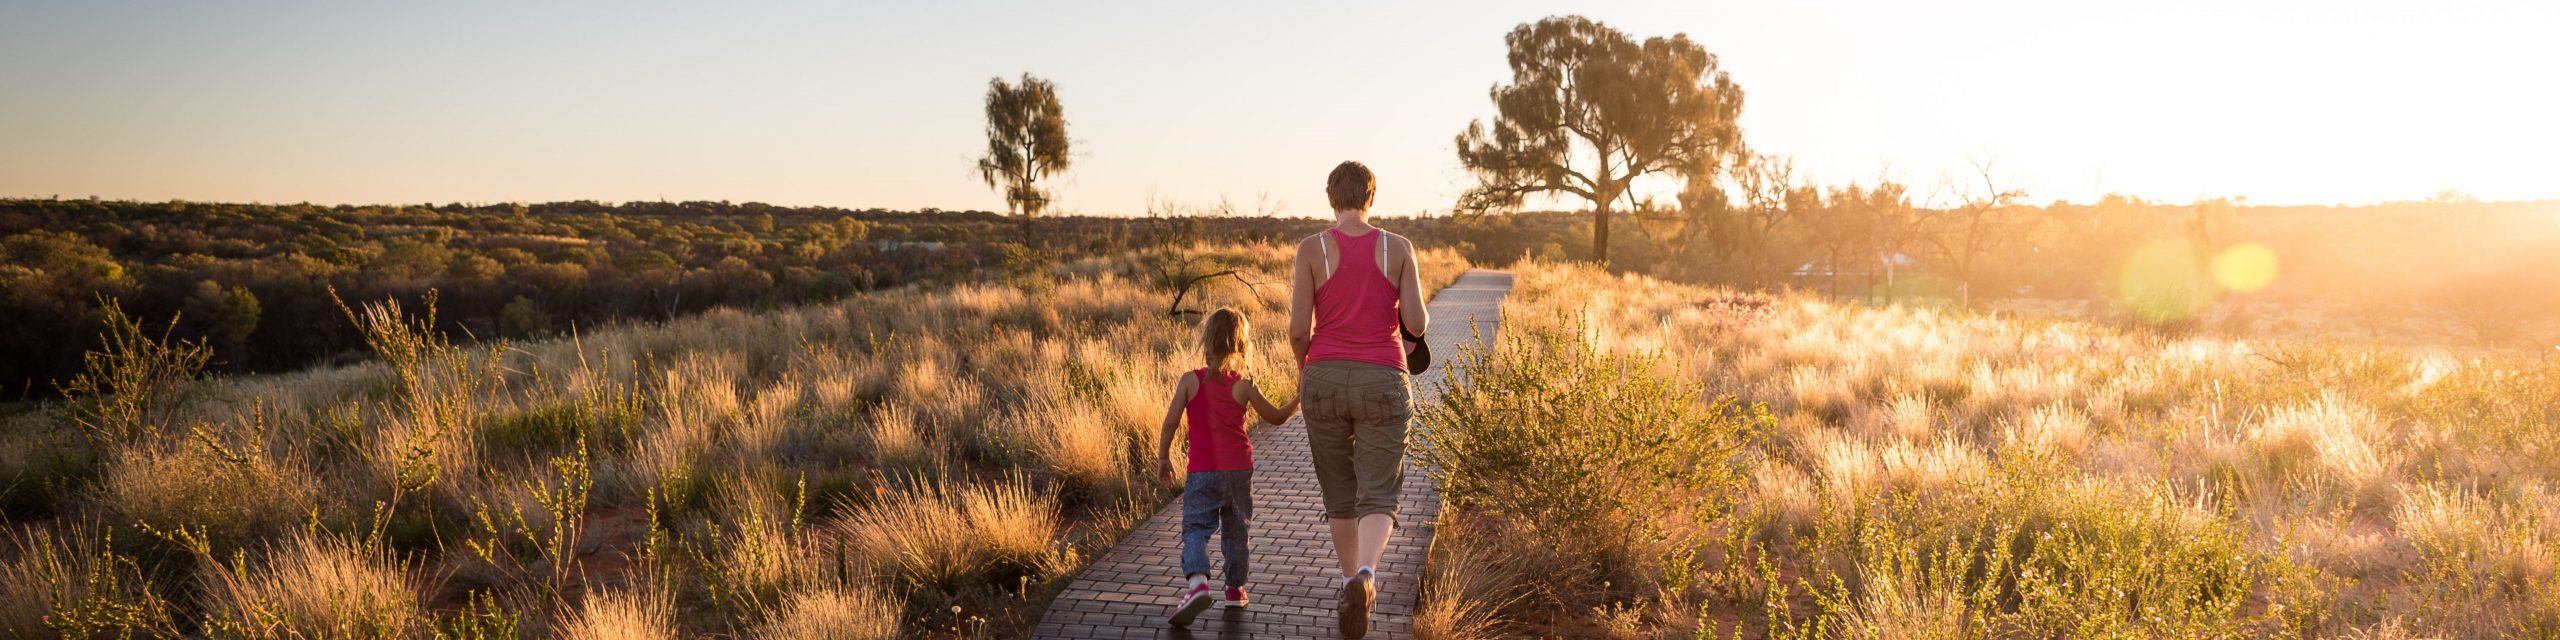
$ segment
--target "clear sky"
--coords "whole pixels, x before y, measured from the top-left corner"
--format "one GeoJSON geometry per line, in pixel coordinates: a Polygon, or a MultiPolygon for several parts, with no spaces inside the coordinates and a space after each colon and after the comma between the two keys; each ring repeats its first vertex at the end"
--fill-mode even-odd
{"type": "Polygon", "coordinates": [[[1261,192],[1303,216],[1322,212],[1322,176],[1339,159],[1363,159],[1382,173],[1381,211],[1443,210],[1466,185],[1451,140],[1472,119],[1491,116],[1487,88],[1507,78],[1502,36],[1517,23],[1578,11],[1640,37],[1685,32],[1709,47],[1747,92],[1746,139],[1757,149],[1796,157],[1802,174],[1828,183],[1891,176],[1920,190],[1975,160],[1988,160],[2040,202],[2118,192],[2168,200],[2238,195],[2260,203],[2353,203],[2422,198],[2449,188],[2492,200],[2560,197],[2560,2],[2116,1],[1322,2],[213,2],[3,0],[0,11],[0,195],[340,203],[696,199],[889,208],[1002,209],[971,168],[984,143],[980,103],[988,78],[1031,72],[1058,82],[1076,144],[1077,167],[1057,185],[1065,211],[1133,213],[1150,197],[1202,205],[1224,195],[1248,210],[1261,192]]]}

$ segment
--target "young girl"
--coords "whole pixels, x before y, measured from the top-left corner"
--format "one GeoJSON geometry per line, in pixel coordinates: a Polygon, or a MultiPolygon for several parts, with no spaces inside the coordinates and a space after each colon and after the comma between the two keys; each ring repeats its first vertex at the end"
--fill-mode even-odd
{"type": "Polygon", "coordinates": [[[1248,528],[1253,507],[1251,477],[1254,466],[1251,444],[1244,429],[1248,406],[1267,423],[1277,424],[1287,420],[1299,409],[1297,400],[1276,408],[1241,371],[1251,348],[1249,322],[1236,310],[1221,307],[1202,320],[1199,341],[1206,367],[1182,374],[1162,426],[1157,467],[1161,480],[1172,485],[1176,476],[1169,456],[1170,441],[1183,420],[1188,419],[1188,474],[1183,484],[1182,567],[1187,583],[1169,623],[1186,627],[1217,600],[1208,584],[1207,539],[1214,533],[1222,534],[1226,606],[1242,607],[1247,605],[1248,528]]]}

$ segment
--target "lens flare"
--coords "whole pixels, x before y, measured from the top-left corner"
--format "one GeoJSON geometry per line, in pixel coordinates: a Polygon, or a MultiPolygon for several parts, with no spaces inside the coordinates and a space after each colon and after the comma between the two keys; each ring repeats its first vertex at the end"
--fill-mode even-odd
{"type": "Polygon", "coordinates": [[[2278,260],[2274,251],[2262,243],[2248,242],[2233,246],[2221,252],[2213,259],[2211,267],[2215,282],[2225,290],[2238,293],[2246,293],[2264,290],[2272,284],[2278,272],[2278,260]]]}

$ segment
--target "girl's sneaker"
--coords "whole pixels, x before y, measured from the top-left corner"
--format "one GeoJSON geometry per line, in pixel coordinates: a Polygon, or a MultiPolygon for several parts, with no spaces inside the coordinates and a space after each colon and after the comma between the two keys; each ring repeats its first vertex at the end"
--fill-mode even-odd
{"type": "Polygon", "coordinates": [[[1225,590],[1224,597],[1225,605],[1230,608],[1243,608],[1249,605],[1249,597],[1244,587],[1232,587],[1225,590]]]}
{"type": "Polygon", "coordinates": [[[1211,587],[1204,583],[1189,587],[1183,592],[1181,599],[1169,621],[1173,627],[1187,627],[1215,603],[1215,597],[1211,587]]]}

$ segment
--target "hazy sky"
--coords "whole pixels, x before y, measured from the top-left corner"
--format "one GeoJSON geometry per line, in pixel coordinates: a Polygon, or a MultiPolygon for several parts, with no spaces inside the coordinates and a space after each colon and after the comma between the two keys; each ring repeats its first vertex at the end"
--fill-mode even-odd
{"type": "Polygon", "coordinates": [[[1148,197],[1202,204],[1226,195],[1248,210],[1261,191],[1302,215],[1322,212],[1322,176],[1339,159],[1363,159],[1382,173],[1381,211],[1443,210],[1465,185],[1451,139],[1472,119],[1491,116],[1487,88],[1508,78],[1501,37],[1517,23],[1575,10],[1641,37],[1684,31],[1716,53],[1748,94],[1744,126],[1754,148],[1796,157],[1803,174],[1828,183],[1888,176],[1925,187],[1974,159],[1990,160],[2038,201],[2120,192],[2167,200],[2240,195],[2262,203],[2351,203],[2422,198],[2449,187],[2490,199],[2560,197],[2560,2],[1965,0],[1960,1],[1066,3],[1062,2],[159,2],[0,0],[0,195],[330,203],[698,199],[867,207],[1002,209],[1001,200],[976,179],[971,163],[984,144],[980,103],[988,78],[1031,72],[1058,82],[1076,144],[1077,167],[1058,184],[1066,211],[1134,213],[1148,197]]]}

